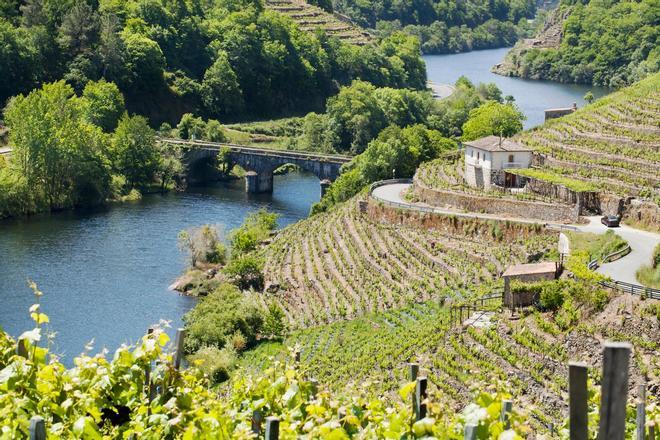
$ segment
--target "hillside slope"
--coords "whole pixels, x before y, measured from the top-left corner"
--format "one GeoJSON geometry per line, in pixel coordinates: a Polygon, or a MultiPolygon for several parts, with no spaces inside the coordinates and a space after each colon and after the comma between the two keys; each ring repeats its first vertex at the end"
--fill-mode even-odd
{"type": "Polygon", "coordinates": [[[623,196],[635,196],[645,198],[658,203],[660,199],[660,74],[655,74],[645,80],[600,99],[593,104],[563,118],[552,120],[540,127],[520,135],[518,139],[543,154],[544,158],[539,165],[550,172],[593,184],[601,190],[623,196]]]}
{"type": "Polygon", "coordinates": [[[294,326],[307,326],[360,316],[366,313],[385,310],[417,302],[457,295],[468,295],[473,285],[493,283],[506,265],[512,262],[526,261],[553,248],[557,240],[556,234],[536,233],[532,226],[509,225],[447,218],[446,227],[429,230],[375,223],[359,212],[355,198],[327,214],[314,216],[286,229],[264,250],[266,287],[267,294],[262,300],[273,300],[281,306],[294,326]],[[529,233],[517,228],[529,228],[529,233]]]}
{"type": "Polygon", "coordinates": [[[635,1],[627,0],[610,2],[590,1],[585,3],[563,0],[555,11],[548,15],[545,25],[540,28],[536,38],[521,41],[508,53],[504,62],[494,68],[496,73],[527,78],[591,84],[615,88],[627,85],[644,78],[647,74],[657,72],[660,67],[660,49],[657,44],[660,33],[657,25],[658,17],[657,4],[652,0],[635,1]]]}
{"type": "Polygon", "coordinates": [[[280,13],[286,15],[294,20],[299,26],[301,30],[309,32],[320,30],[349,44],[362,46],[370,43],[373,39],[370,33],[353,24],[349,19],[343,18],[337,14],[330,13],[316,6],[307,3],[301,0],[266,0],[266,7],[280,13]]]}
{"type": "Polygon", "coordinates": [[[568,360],[580,360],[591,366],[590,377],[598,384],[602,340],[629,340],[635,348],[632,364],[631,394],[635,395],[636,386],[646,380],[650,395],[658,395],[658,350],[660,342],[658,320],[653,314],[651,303],[626,294],[614,296],[600,313],[581,304],[574,310],[574,321],[562,321],[562,311],[556,314],[536,312],[512,317],[509,312],[478,312],[486,326],[450,325],[448,309],[433,301],[383,313],[371,314],[355,320],[336,323],[296,332],[283,341],[266,343],[247,353],[242,361],[243,367],[261,370],[270,365],[274,359],[284,359],[292,349],[300,352],[301,363],[309,375],[337,390],[343,390],[355,386],[380,396],[395,392],[408,375],[407,362],[418,362],[429,379],[432,399],[458,411],[465,406],[472,391],[486,384],[495,384],[513,395],[514,405],[529,413],[532,425],[537,433],[546,432],[550,423],[560,427],[567,414],[568,360]]]}

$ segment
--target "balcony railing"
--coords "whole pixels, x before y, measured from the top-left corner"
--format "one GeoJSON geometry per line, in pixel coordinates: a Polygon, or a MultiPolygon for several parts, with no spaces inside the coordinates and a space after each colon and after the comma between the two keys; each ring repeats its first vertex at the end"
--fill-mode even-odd
{"type": "Polygon", "coordinates": [[[527,164],[520,162],[506,162],[502,164],[502,169],[506,169],[517,168],[521,169],[524,168],[529,168],[529,164],[527,164]]]}

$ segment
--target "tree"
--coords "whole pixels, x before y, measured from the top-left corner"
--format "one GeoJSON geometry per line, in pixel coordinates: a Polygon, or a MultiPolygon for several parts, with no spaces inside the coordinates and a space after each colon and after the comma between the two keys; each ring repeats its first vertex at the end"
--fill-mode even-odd
{"type": "Polygon", "coordinates": [[[239,113],[243,112],[244,106],[242,92],[238,81],[238,77],[230,65],[226,52],[222,51],[218,56],[216,60],[204,75],[204,79],[202,83],[203,103],[208,113],[212,115],[227,115],[239,113]]]}
{"type": "Polygon", "coordinates": [[[125,176],[131,188],[148,185],[153,182],[159,166],[159,153],[156,142],[155,131],[149,127],[148,121],[143,116],[129,116],[124,113],[113,136],[111,152],[115,171],[125,176]]]}
{"type": "Polygon", "coordinates": [[[467,141],[476,139],[491,135],[507,137],[511,136],[521,131],[523,127],[522,123],[527,118],[512,104],[503,104],[493,101],[489,101],[479,107],[470,111],[468,120],[463,126],[463,135],[462,139],[467,141]]]}
{"type": "Polygon", "coordinates": [[[161,192],[165,192],[169,185],[180,183],[185,177],[186,168],[183,162],[183,152],[178,146],[167,143],[161,143],[160,154],[160,160],[157,173],[157,176],[161,183],[161,192]]]}
{"type": "Polygon", "coordinates": [[[206,124],[205,130],[205,134],[204,138],[209,141],[214,142],[224,142],[227,140],[224,128],[220,122],[216,120],[209,120],[206,124]]]}
{"type": "Polygon", "coordinates": [[[65,208],[80,205],[96,204],[104,201],[109,189],[109,173],[103,155],[106,148],[106,138],[98,128],[84,121],[81,115],[79,100],[70,86],[61,81],[56,83],[48,84],[26,96],[21,95],[11,100],[5,112],[5,121],[10,130],[10,142],[14,148],[11,158],[11,165],[22,178],[31,190],[36,206],[45,203],[48,209],[65,208]]]}
{"type": "Polygon", "coordinates": [[[595,99],[593,94],[591,90],[590,90],[588,91],[587,91],[583,98],[588,104],[591,104],[594,100],[595,99]]]}
{"type": "Polygon", "coordinates": [[[83,52],[87,52],[96,41],[98,37],[98,30],[99,22],[98,15],[94,9],[90,5],[83,1],[79,1],[74,3],[73,7],[67,12],[63,19],[59,29],[58,41],[70,54],[75,55],[83,52]]]}
{"type": "Polygon", "coordinates": [[[122,36],[125,49],[126,71],[125,80],[127,87],[131,89],[133,93],[155,91],[163,85],[163,73],[165,65],[165,59],[162,51],[158,43],[143,35],[124,30],[122,36]]]}
{"type": "Polygon", "coordinates": [[[216,226],[208,225],[203,226],[182,231],[178,235],[180,249],[187,251],[190,257],[191,267],[196,267],[197,263],[208,264],[226,264],[226,248],[220,238],[220,232],[216,226]]]}
{"type": "Polygon", "coordinates": [[[177,127],[177,133],[179,138],[184,139],[201,139],[204,137],[206,130],[206,125],[202,118],[196,117],[191,113],[187,113],[182,116],[180,121],[177,127]]]}
{"type": "Polygon", "coordinates": [[[113,132],[117,126],[119,120],[125,110],[124,98],[118,87],[113,83],[101,80],[97,82],[89,82],[85,87],[82,97],[84,113],[88,121],[100,127],[106,132],[113,132]]]}

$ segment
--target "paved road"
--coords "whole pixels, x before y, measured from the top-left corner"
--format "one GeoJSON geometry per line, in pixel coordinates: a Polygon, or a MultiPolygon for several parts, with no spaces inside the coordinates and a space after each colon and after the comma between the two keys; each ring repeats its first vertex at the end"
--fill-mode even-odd
{"type": "Polygon", "coordinates": [[[429,81],[428,80],[427,85],[432,91],[435,99],[444,99],[452,95],[456,90],[454,86],[447,84],[440,84],[429,81]]]}
{"type": "MultiPolygon", "coordinates": [[[[650,264],[654,248],[660,243],[660,234],[640,230],[624,225],[618,228],[608,228],[600,223],[600,217],[588,217],[589,223],[585,225],[575,225],[582,232],[603,233],[610,229],[627,241],[631,248],[631,253],[617,261],[603,265],[597,270],[615,280],[637,284],[635,273],[642,266],[650,264]]],[[[379,187],[373,191],[373,196],[377,199],[401,204],[410,209],[430,208],[427,204],[407,202],[402,196],[412,184],[403,184],[392,184],[379,187]]],[[[488,214],[466,213],[461,211],[443,208],[433,208],[433,212],[443,214],[455,215],[465,217],[502,220],[511,220],[528,223],[544,223],[538,220],[500,217],[495,215],[488,214]]]]}
{"type": "Polygon", "coordinates": [[[600,223],[600,217],[588,217],[590,223],[587,225],[581,225],[580,230],[584,232],[590,232],[599,234],[604,233],[609,229],[627,241],[631,248],[630,254],[616,261],[604,264],[598,268],[598,272],[608,276],[615,280],[636,284],[639,284],[635,275],[636,271],[642,266],[650,264],[654,248],[660,243],[660,234],[635,229],[622,224],[619,228],[608,228],[600,223]]]}

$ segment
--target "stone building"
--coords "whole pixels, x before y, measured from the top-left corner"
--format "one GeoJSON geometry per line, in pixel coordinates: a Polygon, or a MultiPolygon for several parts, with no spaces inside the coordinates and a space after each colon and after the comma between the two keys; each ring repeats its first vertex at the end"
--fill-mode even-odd
{"type": "Polygon", "coordinates": [[[516,307],[524,307],[532,305],[538,301],[538,293],[531,290],[529,291],[519,292],[515,294],[511,292],[510,283],[513,279],[525,283],[531,283],[539,281],[553,280],[557,278],[561,269],[560,265],[555,262],[540,262],[542,263],[520,264],[508,267],[502,275],[504,282],[504,296],[503,301],[504,305],[511,308],[516,307]]]}
{"type": "Polygon", "coordinates": [[[515,168],[529,168],[532,160],[532,149],[510,139],[493,136],[488,136],[477,140],[464,143],[465,167],[465,181],[471,186],[478,188],[490,189],[491,185],[496,185],[508,187],[519,187],[519,176],[504,172],[508,169],[515,168]]]}

